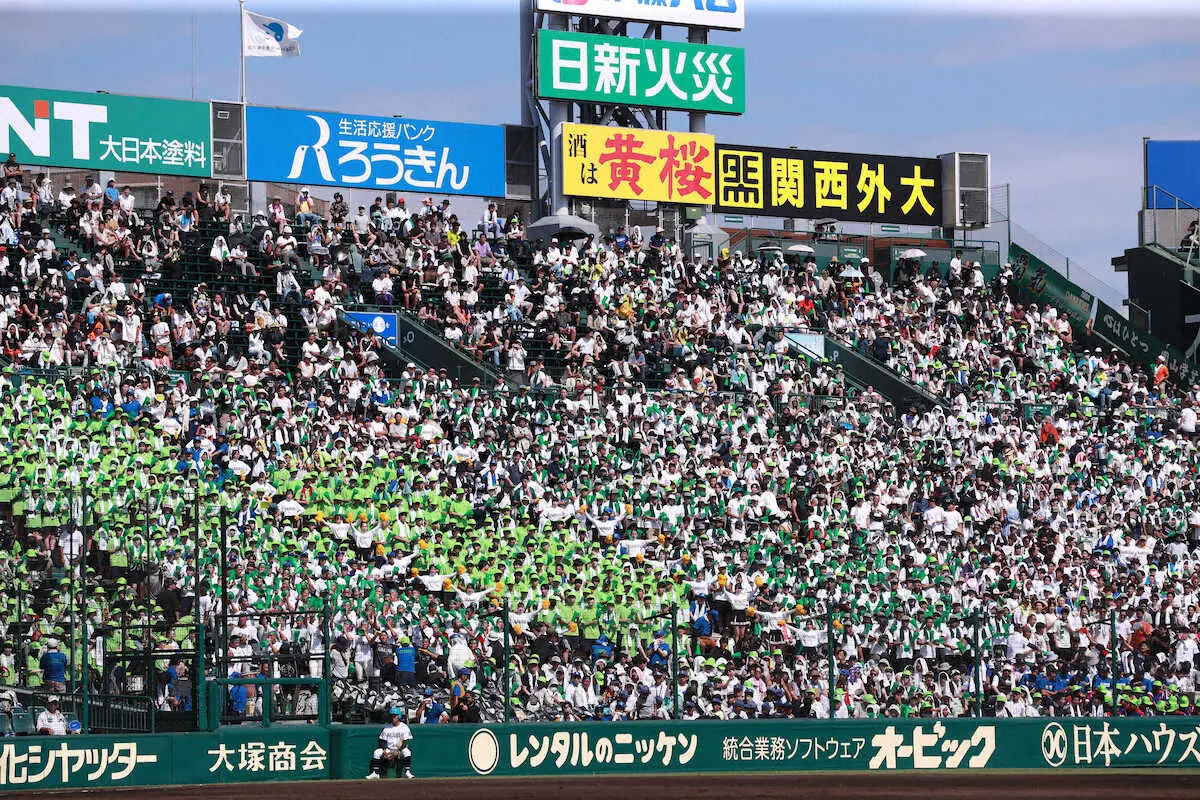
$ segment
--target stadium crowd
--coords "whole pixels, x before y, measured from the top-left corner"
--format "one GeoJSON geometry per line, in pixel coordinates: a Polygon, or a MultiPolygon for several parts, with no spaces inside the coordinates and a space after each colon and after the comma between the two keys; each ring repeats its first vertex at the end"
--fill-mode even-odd
{"type": "MultiPolygon", "coordinates": [[[[338,195],[323,217],[303,193],[247,227],[207,188],[144,214],[96,184],[57,195],[43,183],[6,210],[4,399],[0,406],[0,515],[4,516],[2,682],[61,690],[78,682],[79,656],[46,658],[74,640],[74,608],[91,617],[94,680],[114,694],[148,691],[120,652],[134,630],[163,708],[187,709],[186,669],[202,629],[219,668],[238,675],[331,672],[339,704],[388,707],[398,693],[421,722],[494,718],[506,692],[522,719],[601,719],[994,715],[1193,714],[1195,695],[1200,554],[1195,388],[1176,388],[1165,365],[1149,375],[1045,309],[1019,304],[1003,279],[981,283],[969,264],[931,275],[905,269],[891,286],[873,269],[844,277],[838,265],[743,259],[687,260],[658,230],[640,246],[622,231],[607,241],[526,243],[519,223],[488,209],[481,236],[464,231],[448,201],[407,212],[401,199],[351,211],[338,195]],[[461,385],[411,364],[388,375],[377,340],[338,325],[339,304],[394,305],[436,324],[463,348],[510,371],[513,383],[461,385]],[[856,391],[837,369],[791,352],[779,327],[818,329],[843,339],[945,401],[929,408],[894,409],[872,389],[856,391]],[[220,598],[223,537],[231,595],[220,598]],[[510,684],[503,686],[505,633],[510,642],[510,684]],[[69,376],[29,367],[86,367],[69,376]],[[484,303],[489,278],[503,290],[484,303]],[[524,348],[548,354],[524,363],[524,348]]],[[[230,711],[254,714],[253,692],[237,692],[230,711]]]]}

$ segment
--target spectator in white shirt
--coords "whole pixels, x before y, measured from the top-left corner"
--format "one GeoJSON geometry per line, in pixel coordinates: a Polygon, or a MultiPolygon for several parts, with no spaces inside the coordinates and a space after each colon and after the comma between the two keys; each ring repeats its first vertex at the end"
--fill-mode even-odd
{"type": "Polygon", "coordinates": [[[485,236],[489,236],[496,240],[500,239],[502,231],[502,222],[495,203],[489,203],[487,209],[484,213],[482,218],[481,225],[482,231],[485,236]]]}
{"type": "Polygon", "coordinates": [[[52,695],[47,700],[47,706],[38,716],[36,723],[36,728],[39,734],[61,736],[67,733],[67,721],[65,716],[60,710],[58,697],[52,695]]]}

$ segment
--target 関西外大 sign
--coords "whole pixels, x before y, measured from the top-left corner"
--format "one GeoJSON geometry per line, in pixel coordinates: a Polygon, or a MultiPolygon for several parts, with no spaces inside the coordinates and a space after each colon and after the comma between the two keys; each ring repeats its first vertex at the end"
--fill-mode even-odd
{"type": "Polygon", "coordinates": [[[713,203],[715,211],[811,219],[828,218],[850,221],[885,222],[920,225],[942,224],[941,163],[936,159],[830,152],[719,144],[717,148],[717,196],[713,203]]]}

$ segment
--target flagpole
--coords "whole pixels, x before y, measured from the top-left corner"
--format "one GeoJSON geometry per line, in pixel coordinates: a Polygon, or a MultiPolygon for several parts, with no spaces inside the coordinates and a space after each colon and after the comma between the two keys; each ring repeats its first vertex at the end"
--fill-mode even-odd
{"type": "Polygon", "coordinates": [[[240,57],[240,99],[244,105],[246,101],[246,71],[245,52],[244,29],[244,8],[245,0],[239,0],[239,22],[240,44],[239,59],[240,57]]]}
{"type": "Polygon", "coordinates": [[[192,13],[191,20],[191,99],[195,101],[196,79],[196,15],[192,13]]]}

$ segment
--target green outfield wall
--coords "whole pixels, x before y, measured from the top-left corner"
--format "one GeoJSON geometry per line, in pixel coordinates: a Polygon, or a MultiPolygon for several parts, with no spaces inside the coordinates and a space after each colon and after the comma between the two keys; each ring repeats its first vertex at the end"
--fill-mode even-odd
{"type": "MultiPolygon", "coordinates": [[[[1032,769],[1066,767],[1200,767],[1200,718],[1163,717],[1154,719],[900,720],[585,723],[566,725],[524,725],[477,727],[443,726],[417,727],[414,731],[414,771],[421,777],[512,776],[718,772],[1032,769]]],[[[364,772],[378,733],[373,729],[332,727],[333,777],[354,777],[364,772]]]]}
{"type": "MultiPolygon", "coordinates": [[[[1162,767],[1167,768],[1200,767],[1200,717],[1102,719],[761,721],[482,726],[415,726],[412,769],[420,777],[623,775],[722,772],[880,771],[1162,767]]],[[[0,742],[0,789],[17,790],[363,778],[379,732],[378,726],[278,726],[270,727],[228,727],[212,733],[160,734],[121,736],[9,737],[0,742]]]]}
{"type": "Polygon", "coordinates": [[[118,736],[7,737],[0,742],[0,789],[16,790],[115,787],[319,779],[330,778],[330,729],[316,726],[238,727],[224,728],[214,733],[151,734],[118,736]]]}

